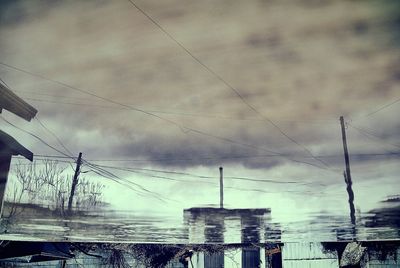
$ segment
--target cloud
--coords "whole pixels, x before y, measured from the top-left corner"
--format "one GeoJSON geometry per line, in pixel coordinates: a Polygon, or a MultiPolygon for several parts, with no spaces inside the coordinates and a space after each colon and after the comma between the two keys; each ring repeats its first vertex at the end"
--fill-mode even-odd
{"type": "MultiPolygon", "coordinates": [[[[381,22],[383,13],[368,3],[345,1],[323,1],[317,5],[304,1],[296,3],[289,1],[234,3],[222,3],[189,1],[183,5],[177,0],[172,0],[162,3],[145,1],[137,3],[144,9],[195,56],[236,89],[247,102],[265,117],[261,119],[222,81],[203,67],[177,45],[128,2],[58,1],[46,6],[42,1],[11,1],[2,3],[2,15],[0,51],[2,61],[87,91],[112,101],[106,101],[60,85],[1,67],[0,74],[23,97],[37,100],[27,100],[39,109],[39,117],[50,126],[73,151],[82,151],[90,158],[133,158],[150,160],[149,164],[184,168],[234,163],[252,169],[266,169],[287,164],[292,157],[320,165],[318,161],[304,158],[308,152],[282,135],[268,120],[272,120],[288,135],[317,154],[341,154],[341,141],[338,116],[361,115],[395,98],[399,88],[398,73],[400,69],[398,48],[390,44],[393,32],[381,22]],[[267,150],[283,153],[289,157],[245,158],[227,156],[267,154],[267,150]],[[220,137],[251,146],[241,146],[211,136],[220,137]],[[206,136],[192,131],[185,134],[186,127],[210,134],[206,136]],[[190,159],[189,161],[164,161],[165,158],[190,159]],[[130,110],[113,102],[122,103],[135,108],[130,110]]],[[[376,150],[365,141],[353,141],[351,148],[376,150]]],[[[382,137],[394,140],[399,136],[398,123],[392,132],[382,131],[382,137]]],[[[394,128],[388,121],[382,120],[372,125],[383,131],[394,128]]],[[[394,107],[382,116],[393,117],[398,108],[394,107]]],[[[42,151],[44,146],[37,144],[32,151],[42,151]]],[[[328,160],[335,166],[341,165],[339,160],[328,160]]]]}

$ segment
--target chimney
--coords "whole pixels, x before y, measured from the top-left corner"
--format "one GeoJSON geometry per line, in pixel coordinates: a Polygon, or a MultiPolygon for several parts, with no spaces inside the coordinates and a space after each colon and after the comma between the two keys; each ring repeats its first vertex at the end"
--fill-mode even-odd
{"type": "Polygon", "coordinates": [[[223,206],[223,167],[221,167],[219,168],[220,174],[220,207],[222,210],[223,206]]]}

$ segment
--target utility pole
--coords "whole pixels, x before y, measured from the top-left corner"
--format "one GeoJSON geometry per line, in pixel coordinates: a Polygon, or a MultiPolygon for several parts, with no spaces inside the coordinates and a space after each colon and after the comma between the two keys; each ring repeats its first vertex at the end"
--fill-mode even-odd
{"type": "Polygon", "coordinates": [[[220,208],[223,209],[223,167],[221,167],[219,168],[220,174],[220,208]]]}
{"type": "Polygon", "coordinates": [[[354,193],[352,189],[352,182],[350,170],[350,164],[348,151],[347,144],[346,134],[343,115],[342,117],[341,115],[340,119],[342,135],[343,146],[344,150],[344,155],[346,168],[344,172],[344,178],[347,185],[347,190],[349,198],[350,214],[352,224],[355,224],[356,220],[355,216],[354,197],[354,193]]]}
{"type": "Polygon", "coordinates": [[[78,183],[78,177],[80,173],[80,169],[81,163],[82,153],[80,152],[76,163],[76,167],[72,183],[71,187],[71,191],[68,202],[68,213],[70,213],[72,209],[73,195],[74,197],[75,190],[78,183]]]}

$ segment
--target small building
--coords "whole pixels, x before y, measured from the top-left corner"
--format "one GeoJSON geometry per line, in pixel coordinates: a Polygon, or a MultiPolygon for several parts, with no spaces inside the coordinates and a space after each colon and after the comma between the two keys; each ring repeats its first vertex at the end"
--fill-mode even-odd
{"type": "MultiPolygon", "coordinates": [[[[33,160],[33,153],[31,152],[23,146],[12,137],[3,131],[0,130],[0,200],[1,204],[0,211],[0,217],[2,216],[3,208],[3,204],[5,193],[9,169],[10,167],[11,159],[13,155],[20,155],[26,158],[31,161],[33,160]]],[[[3,109],[7,110],[28,121],[29,121],[37,114],[37,110],[20,98],[4,85],[0,83],[0,114],[3,109]]]]}
{"type": "Polygon", "coordinates": [[[234,209],[205,207],[195,207],[184,210],[184,220],[189,229],[189,241],[192,243],[226,243],[230,238],[225,238],[225,226],[229,220],[229,222],[233,222],[241,227],[240,238],[236,241],[230,241],[235,243],[239,242],[244,243],[259,243],[262,238],[264,229],[266,215],[270,214],[271,210],[266,208],[246,209],[234,209]],[[200,234],[204,234],[204,237],[198,237],[200,234]]]}
{"type": "MultiPolygon", "coordinates": [[[[232,237],[226,237],[226,225],[229,224],[240,226],[240,234],[235,234],[233,238],[235,243],[240,242],[241,245],[250,245],[259,244],[263,238],[264,234],[266,216],[272,212],[269,208],[244,208],[232,209],[224,208],[223,199],[223,170],[221,166],[220,171],[220,207],[196,207],[185,209],[183,213],[185,222],[188,227],[189,239],[189,243],[227,243],[227,240],[232,240],[232,237]],[[240,235],[235,240],[236,235],[240,235]]],[[[265,268],[265,248],[262,246],[257,247],[253,246],[242,246],[237,248],[235,256],[226,255],[222,252],[216,252],[212,254],[197,253],[193,256],[198,268],[208,268],[231,267],[234,263],[237,267],[248,268],[265,268]]]]}

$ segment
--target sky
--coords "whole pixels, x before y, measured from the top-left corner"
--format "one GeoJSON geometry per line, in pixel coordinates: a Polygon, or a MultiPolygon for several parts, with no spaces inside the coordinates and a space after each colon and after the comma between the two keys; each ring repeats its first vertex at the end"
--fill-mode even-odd
{"type": "MultiPolygon", "coordinates": [[[[399,26],[400,10],[396,1],[263,0],[239,1],[152,1],[54,1],[34,0],[30,1],[0,1],[0,78],[16,93],[39,111],[33,122],[27,122],[5,111],[0,115],[16,125],[39,136],[49,144],[68,154],[54,136],[40,124],[37,119],[51,131],[75,157],[80,151],[89,162],[103,165],[152,169],[141,174],[112,169],[108,170],[172,200],[165,204],[153,197],[136,195],[132,190],[95,175],[90,176],[107,184],[107,201],[120,208],[129,209],[180,210],[186,207],[218,203],[218,168],[223,165],[226,178],[226,204],[232,207],[269,207],[284,214],[296,211],[333,209],[348,210],[347,197],[342,173],[344,168],[343,151],[339,116],[345,117],[357,208],[366,211],[389,195],[397,194],[399,138],[400,86],[400,39],[399,26]],[[234,179],[227,177],[243,177],[259,180],[254,181],[234,179]],[[192,174],[214,177],[200,179],[192,174]],[[186,181],[169,181],[162,176],[186,181]],[[153,170],[184,173],[161,173],[153,170]]],[[[28,135],[0,120],[1,127],[37,155],[60,155],[30,135],[28,135]]]]}

